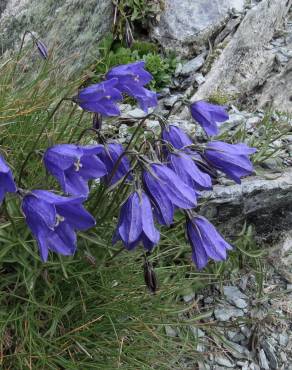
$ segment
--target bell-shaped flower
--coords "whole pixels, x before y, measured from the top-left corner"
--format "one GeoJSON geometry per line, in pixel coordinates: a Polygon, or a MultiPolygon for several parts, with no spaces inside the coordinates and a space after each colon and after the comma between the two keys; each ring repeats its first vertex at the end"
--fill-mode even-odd
{"type": "Polygon", "coordinates": [[[7,192],[15,193],[17,190],[13,177],[11,170],[2,156],[0,154],[0,204],[1,204],[7,192]]]}
{"type": "Polygon", "coordinates": [[[150,197],[155,207],[155,214],[159,222],[164,225],[170,225],[173,221],[174,211],[176,207],[184,209],[190,209],[196,206],[196,194],[195,190],[185,183],[183,181],[173,170],[160,163],[151,163],[143,173],[143,182],[145,190],[150,197]]]}
{"type": "Polygon", "coordinates": [[[102,151],[97,155],[105,165],[107,170],[107,175],[105,178],[106,182],[110,185],[117,183],[120,179],[127,175],[127,179],[129,180],[133,179],[130,173],[130,162],[128,158],[125,153],[123,146],[119,143],[112,142],[105,145],[102,151]]]}
{"type": "Polygon", "coordinates": [[[177,149],[181,149],[187,146],[189,146],[193,144],[192,140],[190,138],[180,127],[173,125],[169,125],[164,128],[162,132],[162,139],[170,143],[173,147],[177,149]]]}
{"type": "Polygon", "coordinates": [[[150,251],[159,241],[160,235],[154,224],[152,210],[150,201],[147,195],[143,192],[134,191],[128,198],[121,208],[119,219],[116,231],[112,242],[115,243],[120,239],[129,251],[133,249],[140,244],[139,243],[143,244],[144,248],[150,251]]]}
{"type": "Polygon", "coordinates": [[[212,189],[212,183],[211,178],[208,174],[201,171],[192,158],[191,155],[181,152],[172,152],[174,153],[169,153],[168,158],[168,166],[178,175],[181,180],[192,188],[193,188],[197,191],[212,189]]]}
{"type": "Polygon", "coordinates": [[[79,146],[71,144],[61,144],[47,149],[44,155],[44,163],[47,169],[59,182],[64,192],[73,195],[80,195],[87,196],[89,192],[88,180],[100,178],[106,175],[107,170],[104,164],[97,156],[97,154],[102,152],[104,148],[102,145],[97,145],[79,146]]]}
{"type": "Polygon", "coordinates": [[[90,112],[99,113],[105,116],[117,116],[121,113],[117,105],[117,101],[119,101],[123,99],[121,92],[117,88],[118,79],[112,79],[103,82],[91,85],[83,89],[74,97],[73,96],[73,101],[79,105],[83,109],[90,112]]]}
{"type": "Polygon", "coordinates": [[[230,118],[226,111],[226,107],[209,103],[204,101],[198,101],[190,105],[191,116],[195,119],[197,123],[201,125],[205,131],[209,136],[217,135],[219,131],[217,126],[217,122],[221,123],[226,121],[230,118]]]}
{"type": "Polygon", "coordinates": [[[253,171],[253,166],[248,156],[256,152],[256,148],[252,148],[243,143],[233,144],[226,143],[221,141],[213,141],[208,143],[206,148],[204,154],[205,159],[214,167],[224,173],[230,178],[236,182],[240,184],[241,182],[240,178],[244,176],[250,175],[253,171]]]}
{"type": "Polygon", "coordinates": [[[48,51],[47,47],[41,40],[37,39],[36,41],[36,45],[40,55],[43,59],[48,59],[48,51]]]}
{"type": "Polygon", "coordinates": [[[95,225],[95,220],[85,209],[81,203],[86,199],[83,197],[66,197],[60,196],[48,191],[42,190],[34,190],[23,198],[22,209],[27,223],[32,233],[37,241],[41,258],[44,262],[47,261],[49,250],[62,255],[72,255],[76,252],[77,245],[76,230],[87,230],[95,225]]]}
{"type": "Polygon", "coordinates": [[[106,76],[107,79],[118,79],[118,83],[116,87],[118,89],[123,93],[125,93],[137,100],[141,108],[147,113],[149,107],[153,107],[157,105],[157,94],[143,87],[153,79],[152,75],[144,69],[145,67],[145,61],[139,61],[137,62],[131,63],[124,65],[120,65],[111,69],[106,76]]]}
{"type": "Polygon", "coordinates": [[[209,259],[213,259],[215,261],[224,261],[227,257],[226,250],[231,250],[232,248],[223,238],[212,224],[205,218],[201,216],[196,216],[189,220],[188,220],[186,225],[187,235],[192,248],[192,258],[198,269],[204,268],[208,262],[209,259]]]}

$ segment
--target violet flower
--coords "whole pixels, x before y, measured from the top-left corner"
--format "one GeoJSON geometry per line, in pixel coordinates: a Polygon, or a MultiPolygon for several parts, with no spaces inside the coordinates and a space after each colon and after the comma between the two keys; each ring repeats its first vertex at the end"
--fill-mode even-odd
{"type": "Polygon", "coordinates": [[[72,255],[76,252],[77,245],[76,230],[87,230],[95,225],[95,220],[85,209],[81,203],[86,199],[83,197],[66,197],[60,196],[48,191],[42,190],[34,190],[23,198],[22,209],[27,223],[38,244],[40,255],[43,262],[47,261],[49,250],[62,255],[72,255]]]}
{"type": "Polygon", "coordinates": [[[180,128],[174,125],[169,125],[164,128],[162,132],[162,139],[170,143],[173,147],[177,149],[181,149],[187,146],[189,146],[193,144],[193,143],[189,136],[180,128]]]}
{"type": "Polygon", "coordinates": [[[112,242],[115,243],[121,239],[126,249],[131,250],[135,248],[139,243],[143,244],[145,249],[149,251],[159,242],[160,235],[157,229],[155,228],[152,211],[150,200],[144,192],[134,191],[128,198],[121,208],[119,219],[116,231],[112,242]]]}
{"type": "Polygon", "coordinates": [[[17,190],[13,177],[11,170],[2,156],[0,154],[0,204],[1,204],[7,192],[15,193],[17,190]]]}
{"type": "Polygon", "coordinates": [[[104,148],[103,145],[97,145],[79,146],[71,144],[64,144],[60,145],[57,145],[46,150],[44,157],[44,163],[47,169],[59,182],[64,192],[73,195],[82,195],[87,196],[89,192],[88,180],[100,178],[106,175],[107,170],[104,164],[97,156],[97,154],[102,152],[104,148]]]}
{"type": "Polygon", "coordinates": [[[37,39],[36,41],[36,45],[38,49],[39,53],[42,58],[46,60],[47,58],[48,60],[48,51],[47,47],[41,40],[37,39]]]}
{"type": "Polygon", "coordinates": [[[170,153],[168,156],[168,162],[169,162],[168,166],[178,175],[181,180],[189,186],[197,191],[212,189],[212,183],[211,178],[208,174],[201,171],[196,164],[190,155],[182,152],[175,153],[170,153]]]}
{"type": "Polygon", "coordinates": [[[183,209],[190,209],[196,206],[196,191],[182,181],[183,180],[172,170],[166,166],[159,163],[153,163],[149,165],[148,169],[143,172],[143,182],[146,192],[150,197],[155,207],[155,214],[159,222],[164,225],[169,225],[173,222],[174,210],[176,206],[183,209]]]}
{"type": "Polygon", "coordinates": [[[205,267],[207,263],[209,258],[215,261],[223,261],[227,259],[226,250],[231,250],[232,248],[222,237],[218,232],[214,226],[205,218],[201,216],[196,216],[189,220],[188,220],[186,225],[187,235],[190,243],[192,247],[192,258],[198,269],[201,269],[205,267]]]}
{"type": "Polygon", "coordinates": [[[253,166],[248,156],[256,152],[255,148],[248,147],[246,144],[242,143],[235,144],[231,144],[220,141],[213,141],[208,143],[204,153],[204,156],[206,159],[212,166],[226,174],[226,175],[240,185],[241,181],[240,178],[244,176],[250,175],[253,171],[253,166]]]}
{"type": "Polygon", "coordinates": [[[124,65],[120,65],[111,69],[106,76],[107,79],[118,79],[118,83],[116,87],[118,89],[123,93],[125,93],[137,100],[141,108],[147,113],[149,107],[153,107],[157,105],[157,94],[145,88],[144,85],[149,83],[153,78],[151,74],[144,69],[145,65],[145,61],[140,61],[131,63],[124,65]]]}
{"type": "Polygon", "coordinates": [[[130,168],[130,162],[128,158],[124,153],[124,148],[120,143],[116,143],[112,142],[114,143],[109,143],[105,145],[102,151],[97,154],[98,156],[105,165],[108,174],[105,178],[106,182],[112,185],[118,182],[122,178],[128,174],[128,180],[131,180],[132,178],[131,174],[129,174],[130,168]],[[118,161],[120,161],[118,165],[117,164],[118,161]]]}
{"type": "Polygon", "coordinates": [[[219,131],[217,126],[217,122],[221,123],[229,119],[229,115],[226,111],[226,107],[218,105],[211,104],[207,102],[203,101],[198,101],[190,105],[190,109],[192,117],[201,125],[207,134],[211,136],[213,135],[217,135],[219,131]]]}
{"type": "Polygon", "coordinates": [[[122,95],[117,87],[118,79],[114,78],[103,82],[91,85],[83,89],[74,97],[73,96],[73,101],[77,104],[83,109],[90,112],[99,113],[105,116],[117,116],[121,113],[116,103],[123,99],[122,95]]]}

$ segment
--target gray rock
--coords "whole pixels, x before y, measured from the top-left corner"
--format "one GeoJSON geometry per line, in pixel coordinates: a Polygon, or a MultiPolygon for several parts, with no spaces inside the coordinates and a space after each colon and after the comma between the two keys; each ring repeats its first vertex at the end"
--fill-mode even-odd
{"type": "Polygon", "coordinates": [[[144,112],[144,111],[139,108],[135,108],[131,110],[122,115],[123,117],[139,119],[144,117],[148,114],[144,112]]]}
{"type": "Polygon", "coordinates": [[[244,316],[244,312],[243,310],[231,307],[219,307],[214,310],[214,314],[216,319],[220,321],[227,321],[231,319],[231,318],[240,317],[244,316]]]}
{"type": "Polygon", "coordinates": [[[206,82],[199,87],[192,100],[198,100],[206,98],[215,92],[219,92],[228,96],[232,95],[237,97],[242,95],[247,94],[265,83],[268,75],[272,70],[275,56],[271,50],[267,50],[265,47],[272,38],[275,30],[281,27],[283,20],[291,5],[292,0],[263,0],[256,6],[249,10],[231,40],[218,58],[213,64],[211,69],[206,78],[206,82]]]}
{"type": "Polygon", "coordinates": [[[247,307],[248,305],[249,304],[245,301],[249,298],[247,296],[240,291],[237,287],[233,286],[225,286],[223,287],[224,295],[225,295],[228,302],[235,305],[237,307],[242,309],[247,307]]]}
{"type": "MultiPolygon", "coordinates": [[[[165,106],[166,107],[170,108],[171,107],[181,98],[183,97],[183,94],[174,94],[176,95],[172,95],[169,97],[164,99],[163,102],[165,106]]],[[[178,105],[180,103],[177,103],[177,107],[178,105]]]]}
{"type": "Polygon", "coordinates": [[[268,158],[261,163],[261,166],[264,168],[272,170],[278,170],[282,168],[283,168],[283,160],[281,158],[277,157],[272,157],[268,158]]]}
{"type": "Polygon", "coordinates": [[[183,298],[184,302],[187,303],[188,303],[194,300],[196,296],[196,294],[197,293],[193,292],[192,293],[184,295],[183,298]]]}
{"type": "Polygon", "coordinates": [[[264,340],[262,343],[262,346],[268,359],[270,363],[270,368],[273,369],[277,370],[278,368],[278,361],[275,353],[275,349],[272,345],[268,340],[264,340]]]}
{"type": "Polygon", "coordinates": [[[226,0],[206,2],[205,0],[165,0],[165,8],[161,15],[159,22],[153,28],[151,32],[152,37],[160,42],[163,47],[167,49],[174,49],[182,55],[188,55],[192,50],[196,50],[198,46],[204,44],[213,33],[218,30],[228,17],[229,11],[233,8],[237,11],[243,11],[245,0],[226,0]]]}
{"type": "Polygon", "coordinates": [[[205,81],[205,77],[200,73],[196,73],[194,76],[195,82],[199,85],[203,84],[205,81]]]}
{"type": "Polygon", "coordinates": [[[219,355],[220,356],[215,356],[215,361],[218,365],[223,366],[227,368],[232,368],[236,365],[232,362],[226,357],[219,355]]]}
{"type": "Polygon", "coordinates": [[[195,336],[193,337],[200,338],[201,338],[205,336],[205,332],[203,331],[199,328],[192,326],[190,326],[190,329],[192,333],[195,336]]]}
{"type": "Polygon", "coordinates": [[[261,368],[266,369],[264,370],[268,370],[270,369],[268,360],[267,359],[267,358],[263,349],[261,349],[259,353],[259,361],[261,368]]]}
{"type": "MultiPolygon", "coordinates": [[[[60,64],[66,60],[66,69],[70,72],[74,72],[83,68],[94,61],[98,52],[98,44],[102,37],[110,30],[113,20],[113,4],[111,0],[70,0],[64,1],[58,0],[54,1],[48,0],[7,0],[6,5],[0,17],[1,51],[4,52],[19,48],[22,36],[25,30],[29,30],[34,32],[46,43],[50,50],[54,49],[54,55],[60,60],[60,64]]],[[[27,40],[31,40],[28,36],[27,40]]]]}
{"type": "Polygon", "coordinates": [[[167,336],[172,337],[178,337],[179,335],[179,334],[176,328],[173,328],[173,327],[169,325],[165,325],[165,331],[167,336]]]}
{"type": "Polygon", "coordinates": [[[262,92],[258,97],[258,107],[261,108],[265,107],[274,108],[284,112],[292,112],[292,105],[291,101],[292,93],[292,83],[291,85],[292,77],[292,58],[284,69],[280,73],[276,74],[271,78],[268,81],[265,85],[262,92]]]}
{"type": "Polygon", "coordinates": [[[203,66],[205,59],[205,53],[202,53],[193,59],[184,64],[180,73],[180,75],[185,76],[187,76],[195,72],[203,66]]]}
{"type": "Polygon", "coordinates": [[[226,341],[226,349],[231,353],[234,358],[239,359],[250,359],[251,355],[248,349],[245,347],[241,345],[230,341],[226,341]]]}
{"type": "Polygon", "coordinates": [[[224,223],[225,233],[229,232],[234,235],[235,230],[240,230],[241,222],[246,219],[252,221],[256,227],[256,231],[259,236],[275,237],[274,227],[277,227],[277,235],[280,236],[279,230],[292,230],[292,169],[291,167],[284,170],[279,174],[271,176],[268,173],[261,176],[251,177],[242,180],[242,185],[232,185],[228,186],[222,185],[215,185],[213,191],[202,192],[202,199],[208,199],[208,203],[201,207],[201,214],[208,216],[218,225],[224,223]]]}
{"type": "Polygon", "coordinates": [[[252,362],[250,365],[250,370],[261,370],[259,366],[256,364],[252,362]]]}

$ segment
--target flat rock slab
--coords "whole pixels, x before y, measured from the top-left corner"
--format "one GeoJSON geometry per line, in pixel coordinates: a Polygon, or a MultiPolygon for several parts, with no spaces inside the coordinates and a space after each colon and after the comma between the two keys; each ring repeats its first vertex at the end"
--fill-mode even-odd
{"type": "Polygon", "coordinates": [[[57,0],[53,1],[49,0],[5,0],[4,3],[0,0],[1,4],[0,23],[0,54],[8,51],[18,49],[23,33],[27,30],[34,32],[45,42],[50,49],[54,49],[54,53],[61,63],[65,64],[66,68],[69,73],[80,70],[93,61],[98,52],[98,41],[111,29],[113,18],[113,5],[111,0],[69,0],[65,1],[57,0]]]}
{"type": "Polygon", "coordinates": [[[205,43],[212,34],[217,30],[228,15],[231,10],[242,11],[246,0],[225,0],[217,1],[195,0],[165,0],[165,8],[161,15],[159,23],[152,29],[152,37],[160,42],[163,47],[167,49],[175,48],[177,52],[187,56],[190,50],[194,49],[196,45],[205,43]]]}
{"type": "Polygon", "coordinates": [[[243,221],[246,219],[255,224],[257,233],[264,235],[272,235],[274,231],[279,232],[292,229],[292,168],[290,167],[279,173],[266,173],[262,176],[253,176],[243,179],[241,185],[215,185],[213,191],[209,191],[203,192],[202,197],[207,202],[201,208],[200,212],[215,223],[220,224],[232,235],[236,231],[241,229],[243,225],[243,221]]]}

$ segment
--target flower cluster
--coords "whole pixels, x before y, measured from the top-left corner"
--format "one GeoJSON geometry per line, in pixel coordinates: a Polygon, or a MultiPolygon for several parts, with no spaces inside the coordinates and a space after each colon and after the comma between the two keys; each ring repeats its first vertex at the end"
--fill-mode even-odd
{"type": "MultiPolygon", "coordinates": [[[[253,170],[249,157],[256,150],[242,143],[238,144],[231,144],[220,141],[212,141],[199,146],[180,128],[174,124],[167,125],[162,119],[159,136],[155,135],[154,140],[134,141],[139,143],[139,150],[135,150],[135,144],[129,152],[118,142],[103,139],[102,143],[91,145],[59,144],[48,148],[43,155],[43,162],[47,171],[56,179],[65,196],[58,195],[53,192],[45,190],[37,190],[29,191],[17,188],[11,171],[4,159],[0,155],[0,202],[7,192],[16,193],[22,198],[22,211],[28,226],[38,243],[41,259],[47,262],[49,250],[64,255],[73,255],[76,250],[76,231],[87,230],[95,225],[95,220],[86,210],[83,205],[90,193],[92,180],[101,179],[104,186],[114,189],[119,183],[122,187],[124,181],[131,190],[121,207],[118,222],[113,238],[113,243],[121,241],[127,250],[132,250],[141,244],[150,252],[160,241],[160,233],[155,223],[166,226],[173,224],[175,212],[182,210],[186,216],[186,233],[192,248],[193,261],[199,269],[204,268],[209,259],[221,261],[226,259],[226,251],[232,248],[222,237],[209,221],[195,212],[201,192],[212,189],[213,179],[218,170],[239,184],[242,177],[251,174],[253,170]]],[[[157,95],[145,87],[153,77],[144,68],[144,62],[137,62],[114,67],[107,73],[105,81],[83,88],[72,100],[83,109],[94,114],[94,130],[100,130],[99,116],[118,116],[120,112],[118,104],[126,94],[137,100],[140,107],[146,112],[157,105],[157,95]]],[[[203,128],[208,136],[218,134],[218,124],[228,119],[227,108],[200,101],[190,104],[190,110],[193,117],[203,128]]],[[[38,41],[38,49],[43,56],[47,55],[47,48],[38,41]]]]}

